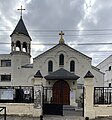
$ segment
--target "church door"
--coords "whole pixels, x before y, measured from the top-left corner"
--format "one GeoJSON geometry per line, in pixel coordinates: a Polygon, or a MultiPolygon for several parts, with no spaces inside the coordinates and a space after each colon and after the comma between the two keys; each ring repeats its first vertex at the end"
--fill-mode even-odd
{"type": "Polygon", "coordinates": [[[67,82],[63,80],[62,80],[55,82],[53,86],[53,101],[51,101],[55,104],[62,104],[69,105],[70,103],[70,88],[67,82]]]}

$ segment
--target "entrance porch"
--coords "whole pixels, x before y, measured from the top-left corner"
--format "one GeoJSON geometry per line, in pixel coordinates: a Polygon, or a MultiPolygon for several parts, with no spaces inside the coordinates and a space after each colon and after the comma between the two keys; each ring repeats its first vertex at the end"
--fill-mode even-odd
{"type": "MultiPolygon", "coordinates": [[[[43,111],[45,112],[44,110],[46,109],[48,112],[47,108],[50,109],[50,113],[53,109],[54,110],[59,111],[60,109],[60,114],[62,113],[63,109],[63,105],[71,105],[73,106],[75,102],[75,97],[77,85],[77,80],[79,77],[73,73],[71,73],[68,71],[62,68],[46,76],[45,77],[48,86],[44,86],[43,91],[43,107],[44,105],[43,111]],[[51,110],[51,107],[55,107],[53,108],[51,110]],[[57,106],[57,110],[56,109],[57,106]]],[[[53,112],[52,114],[54,114],[53,112]]]]}
{"type": "MultiPolygon", "coordinates": [[[[51,88],[47,88],[50,87],[48,86],[45,88],[44,86],[44,97],[47,96],[50,103],[56,104],[71,105],[72,105],[75,98],[75,92],[77,88],[77,80],[79,77],[73,73],[70,72],[62,68],[59,69],[46,76],[45,77],[45,78],[50,85],[51,88]],[[46,90],[48,91],[45,91],[46,90]]],[[[44,99],[45,101],[45,98],[44,99]]]]}

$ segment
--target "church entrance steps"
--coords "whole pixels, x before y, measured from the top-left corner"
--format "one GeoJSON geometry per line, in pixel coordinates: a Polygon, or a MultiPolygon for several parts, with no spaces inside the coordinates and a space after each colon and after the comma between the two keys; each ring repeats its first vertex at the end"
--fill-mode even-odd
{"type": "Polygon", "coordinates": [[[77,108],[74,106],[67,105],[63,105],[63,115],[70,116],[82,116],[83,115],[83,111],[82,108],[77,108]]]}
{"type": "Polygon", "coordinates": [[[73,106],[67,105],[63,105],[63,110],[68,110],[75,111],[75,107],[73,106]]]}

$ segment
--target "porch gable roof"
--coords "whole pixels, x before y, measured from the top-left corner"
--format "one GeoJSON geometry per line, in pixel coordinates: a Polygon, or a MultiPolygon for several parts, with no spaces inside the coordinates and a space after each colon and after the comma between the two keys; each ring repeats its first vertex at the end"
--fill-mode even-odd
{"type": "Polygon", "coordinates": [[[68,71],[62,68],[61,68],[57,70],[44,77],[46,80],[75,80],[79,79],[79,76],[75,75],[75,74],[68,71]]]}

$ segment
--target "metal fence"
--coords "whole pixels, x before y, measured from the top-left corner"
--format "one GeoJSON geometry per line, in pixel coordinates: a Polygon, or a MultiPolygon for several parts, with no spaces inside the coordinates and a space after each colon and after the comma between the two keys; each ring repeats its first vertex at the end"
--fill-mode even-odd
{"type": "Polygon", "coordinates": [[[112,87],[94,87],[94,104],[112,104],[112,87]]]}
{"type": "Polygon", "coordinates": [[[4,120],[6,120],[6,107],[0,107],[0,112],[2,112],[3,110],[4,114],[3,112],[3,117],[1,118],[0,119],[4,118],[4,120]]]}
{"type": "Polygon", "coordinates": [[[0,103],[33,103],[34,101],[34,90],[33,86],[0,86],[0,103]]]}

